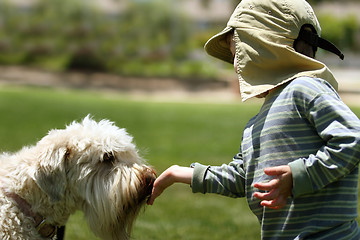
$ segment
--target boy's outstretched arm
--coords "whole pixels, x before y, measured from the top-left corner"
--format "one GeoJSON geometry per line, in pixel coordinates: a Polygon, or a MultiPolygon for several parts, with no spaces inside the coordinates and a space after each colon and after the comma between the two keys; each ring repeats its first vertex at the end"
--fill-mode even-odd
{"type": "Polygon", "coordinates": [[[177,165],[173,165],[164,171],[155,181],[153,185],[152,193],[147,202],[148,206],[153,204],[155,199],[168,187],[177,182],[181,183],[185,183],[190,185],[191,183],[193,172],[193,168],[187,167],[182,167],[177,165]]]}

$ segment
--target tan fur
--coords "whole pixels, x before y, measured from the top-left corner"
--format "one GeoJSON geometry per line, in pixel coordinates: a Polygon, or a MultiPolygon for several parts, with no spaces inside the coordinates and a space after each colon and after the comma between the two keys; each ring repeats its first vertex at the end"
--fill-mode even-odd
{"type": "Polygon", "coordinates": [[[34,146],[26,147],[14,154],[1,154],[0,159],[0,239],[44,239],[37,233],[32,219],[24,215],[13,200],[4,195],[4,191],[16,193],[23,198],[32,206],[32,210],[46,218],[48,223],[59,226],[64,225],[71,214],[78,210],[82,210],[91,229],[96,235],[103,239],[128,239],[132,224],[151,189],[151,185],[154,178],[153,170],[139,156],[136,148],[131,138],[124,129],[120,129],[107,120],[96,122],[87,116],[81,123],[74,122],[63,130],[52,130],[34,146]]]}

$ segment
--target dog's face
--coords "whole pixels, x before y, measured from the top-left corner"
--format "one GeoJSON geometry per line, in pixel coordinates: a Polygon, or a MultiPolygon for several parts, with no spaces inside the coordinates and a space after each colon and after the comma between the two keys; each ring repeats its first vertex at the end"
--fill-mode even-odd
{"type": "Polygon", "coordinates": [[[132,137],[128,135],[125,129],[120,129],[107,120],[96,122],[87,117],[80,123],[74,122],[63,130],[53,130],[38,143],[37,148],[41,149],[40,159],[34,178],[38,185],[49,197],[50,201],[62,204],[69,208],[80,209],[84,211],[85,217],[94,233],[104,239],[127,239],[133,222],[140,208],[150,193],[155,176],[153,169],[147,166],[139,156],[136,148],[132,141],[132,137]]]}

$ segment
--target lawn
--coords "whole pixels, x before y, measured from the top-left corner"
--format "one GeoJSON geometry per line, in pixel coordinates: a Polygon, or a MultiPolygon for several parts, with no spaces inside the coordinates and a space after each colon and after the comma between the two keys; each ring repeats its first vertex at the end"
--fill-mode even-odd
{"type": "MultiPolygon", "coordinates": [[[[0,112],[1,116],[0,139],[0,151],[15,151],[25,145],[34,144],[52,128],[62,128],[74,120],[79,120],[90,113],[97,120],[104,118],[112,120],[120,127],[126,128],[133,137],[142,155],[160,173],[169,166],[175,164],[187,166],[196,161],[203,163],[217,165],[231,161],[233,155],[237,153],[243,128],[249,118],[258,112],[260,105],[236,103],[228,104],[178,103],[132,100],[128,97],[115,94],[74,90],[70,91],[38,88],[2,87],[0,91],[0,112]]],[[[139,240],[182,239],[190,240],[194,239],[259,239],[259,225],[255,217],[251,213],[244,199],[233,199],[215,195],[192,194],[188,186],[177,184],[163,193],[157,200],[153,206],[146,206],[139,216],[133,230],[133,239],[139,240]]],[[[71,217],[67,226],[66,239],[70,240],[97,239],[91,233],[83,219],[80,211],[71,217]]],[[[352,108],[356,113],[360,116],[360,108],[352,108]]]]}

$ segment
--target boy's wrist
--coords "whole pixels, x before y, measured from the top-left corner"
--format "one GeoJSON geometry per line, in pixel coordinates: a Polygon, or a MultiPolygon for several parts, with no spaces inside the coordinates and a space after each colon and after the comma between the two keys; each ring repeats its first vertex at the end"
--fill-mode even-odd
{"type": "Polygon", "coordinates": [[[314,191],[312,185],[309,174],[308,173],[303,159],[298,159],[288,164],[290,166],[292,174],[293,181],[293,185],[292,194],[295,198],[302,195],[306,194],[311,193],[314,191]]]}
{"type": "Polygon", "coordinates": [[[204,181],[207,170],[211,167],[210,166],[206,166],[195,162],[193,170],[193,175],[191,183],[192,191],[193,193],[202,192],[200,193],[205,193],[206,191],[204,181]]]}
{"type": "Polygon", "coordinates": [[[178,182],[182,183],[191,184],[192,177],[193,173],[193,169],[188,167],[183,167],[176,165],[175,165],[171,167],[170,176],[173,182],[178,182]]]}

